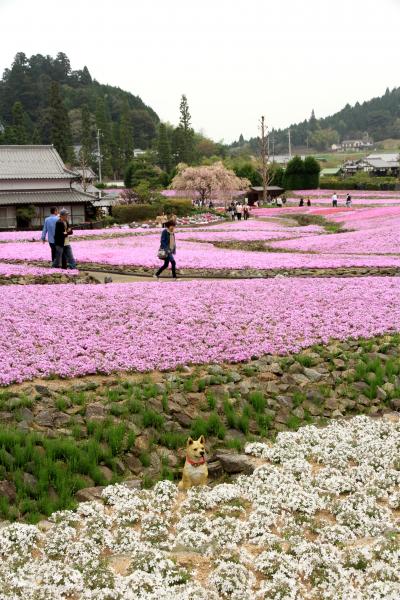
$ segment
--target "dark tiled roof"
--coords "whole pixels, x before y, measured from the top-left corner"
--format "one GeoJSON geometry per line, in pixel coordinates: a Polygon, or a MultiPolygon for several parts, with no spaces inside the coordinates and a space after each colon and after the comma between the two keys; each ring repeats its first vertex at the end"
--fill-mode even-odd
{"type": "Polygon", "coordinates": [[[80,192],[76,190],[71,190],[47,191],[17,192],[0,192],[0,206],[30,204],[36,205],[41,204],[51,205],[72,204],[90,202],[95,200],[94,196],[80,192]]]}
{"type": "Polygon", "coordinates": [[[0,180],[23,179],[75,179],[77,175],[66,168],[61,158],[56,150],[53,146],[37,145],[0,145],[0,180]]]}

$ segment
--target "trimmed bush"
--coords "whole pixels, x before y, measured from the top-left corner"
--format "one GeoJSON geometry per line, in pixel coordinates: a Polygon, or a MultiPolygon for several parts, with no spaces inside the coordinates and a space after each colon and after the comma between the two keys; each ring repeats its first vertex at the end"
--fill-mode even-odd
{"type": "Polygon", "coordinates": [[[113,207],[112,212],[116,222],[121,224],[136,221],[144,221],[154,219],[159,215],[163,213],[167,214],[172,213],[178,216],[186,216],[196,211],[195,210],[190,199],[178,198],[176,199],[167,199],[159,203],[149,204],[142,204],[120,205],[113,207]]]}

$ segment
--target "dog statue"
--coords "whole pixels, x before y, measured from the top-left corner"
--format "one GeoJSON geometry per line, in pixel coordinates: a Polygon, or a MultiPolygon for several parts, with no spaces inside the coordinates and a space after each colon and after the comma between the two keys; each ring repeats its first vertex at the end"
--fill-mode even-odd
{"type": "Polygon", "coordinates": [[[190,436],[187,441],[186,452],[186,458],[181,481],[178,485],[178,488],[182,490],[186,490],[193,486],[206,485],[208,476],[208,471],[205,456],[205,439],[202,434],[198,440],[193,440],[190,436]]]}

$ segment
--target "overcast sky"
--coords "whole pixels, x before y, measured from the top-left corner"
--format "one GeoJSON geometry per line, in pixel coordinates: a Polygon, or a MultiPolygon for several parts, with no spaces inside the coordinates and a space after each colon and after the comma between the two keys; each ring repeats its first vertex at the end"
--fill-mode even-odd
{"type": "Polygon", "coordinates": [[[187,94],[194,128],[217,140],[234,141],[242,132],[245,137],[256,136],[259,115],[265,114],[268,125],[278,128],[308,118],[313,107],[317,117],[326,116],[349,104],[383,94],[387,88],[400,86],[400,0],[235,0],[71,0],[64,2],[53,0],[0,0],[0,72],[9,67],[17,51],[54,55],[63,50],[69,57],[74,70],[87,65],[93,77],[100,82],[115,85],[138,95],[157,112],[162,120],[177,124],[180,95],[187,94]]]}

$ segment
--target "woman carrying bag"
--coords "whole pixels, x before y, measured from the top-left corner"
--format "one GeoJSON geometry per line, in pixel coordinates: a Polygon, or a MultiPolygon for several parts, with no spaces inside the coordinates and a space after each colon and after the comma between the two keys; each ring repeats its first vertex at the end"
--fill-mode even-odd
{"type": "Polygon", "coordinates": [[[168,268],[169,263],[171,263],[172,277],[173,279],[177,279],[176,270],[176,264],[174,256],[176,252],[175,231],[175,221],[168,221],[165,225],[165,227],[162,232],[161,237],[160,248],[158,252],[158,258],[164,261],[163,265],[158,270],[154,276],[158,279],[163,271],[168,268]]]}

